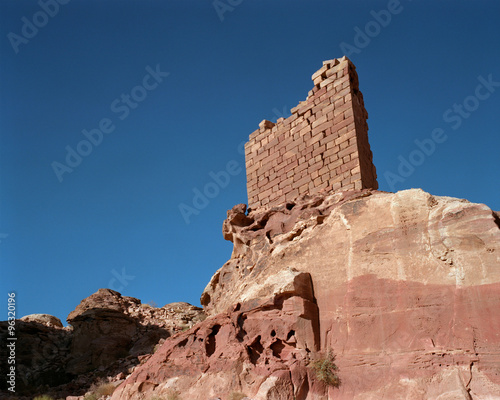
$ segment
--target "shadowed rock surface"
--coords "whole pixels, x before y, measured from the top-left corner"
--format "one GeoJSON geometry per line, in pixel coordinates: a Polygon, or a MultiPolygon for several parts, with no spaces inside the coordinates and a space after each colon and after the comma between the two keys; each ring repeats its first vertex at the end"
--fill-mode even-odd
{"type": "MultiPolygon", "coordinates": [[[[123,296],[118,292],[108,289],[99,289],[96,293],[83,300],[68,317],[69,327],[63,327],[61,321],[55,317],[44,314],[33,314],[16,321],[17,347],[16,351],[17,375],[16,394],[21,395],[47,393],[53,393],[56,398],[72,394],[83,394],[98,378],[111,377],[116,381],[129,374],[135,366],[145,361],[156,345],[172,335],[188,328],[206,317],[202,310],[187,303],[172,303],[160,308],[141,303],[139,299],[123,296]]],[[[0,322],[0,338],[4,344],[7,334],[7,322],[0,322]]],[[[6,391],[5,380],[1,380],[1,389],[6,391]]],[[[2,348],[2,364],[6,359],[3,354],[5,348],[2,348]]]]}

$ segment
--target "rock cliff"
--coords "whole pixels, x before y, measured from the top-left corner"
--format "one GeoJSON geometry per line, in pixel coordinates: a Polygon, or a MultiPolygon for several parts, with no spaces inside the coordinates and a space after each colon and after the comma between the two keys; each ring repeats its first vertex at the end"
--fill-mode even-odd
{"type": "Polygon", "coordinates": [[[417,189],[394,193],[365,190],[332,194],[322,193],[273,207],[262,207],[247,211],[245,205],[238,205],[229,211],[223,226],[224,238],[235,243],[232,257],[213,277],[200,298],[209,318],[185,332],[179,333],[165,342],[160,350],[128,377],[115,392],[112,399],[139,399],[174,393],[181,399],[232,399],[242,393],[255,400],[274,399],[483,399],[500,398],[500,220],[497,214],[484,205],[447,197],[436,197],[417,189]],[[334,353],[340,385],[327,385],[315,367],[315,360],[324,360],[328,351],[334,353]]]}
{"type": "MultiPolygon", "coordinates": [[[[232,258],[216,272],[200,297],[204,310],[185,303],[172,303],[158,309],[109,289],[102,289],[82,301],[68,317],[69,328],[50,315],[36,314],[17,321],[20,345],[18,352],[18,396],[51,393],[56,399],[81,400],[92,384],[105,381],[116,387],[111,400],[150,400],[154,398],[186,400],[232,400],[247,397],[252,400],[401,399],[458,399],[471,400],[500,398],[500,217],[486,206],[454,198],[434,196],[414,189],[394,193],[366,190],[335,193],[322,192],[272,207],[266,206],[248,210],[243,203],[232,208],[223,224],[223,236],[234,243],[232,258]]],[[[1,322],[0,339],[6,335],[6,322],[1,322]]]]}

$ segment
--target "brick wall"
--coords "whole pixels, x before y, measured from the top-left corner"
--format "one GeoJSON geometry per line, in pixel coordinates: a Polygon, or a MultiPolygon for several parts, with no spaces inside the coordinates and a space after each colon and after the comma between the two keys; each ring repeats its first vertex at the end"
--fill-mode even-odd
{"type": "Polygon", "coordinates": [[[364,107],[363,97],[358,87],[358,78],[351,60],[344,58],[324,61],[323,67],[312,75],[314,87],[309,93],[307,99],[291,110],[292,115],[285,119],[280,117],[276,124],[265,120],[259,124],[259,129],[250,134],[250,138],[245,147],[248,199],[250,208],[254,208],[263,205],[276,205],[292,200],[303,194],[313,194],[322,189],[335,191],[368,188],[378,188],[375,168],[372,162],[372,154],[368,141],[367,113],[364,107]]]}

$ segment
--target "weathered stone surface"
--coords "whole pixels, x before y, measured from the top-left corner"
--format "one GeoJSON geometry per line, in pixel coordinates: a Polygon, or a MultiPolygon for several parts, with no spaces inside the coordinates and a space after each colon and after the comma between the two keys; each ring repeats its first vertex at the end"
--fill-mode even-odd
{"type": "Polygon", "coordinates": [[[34,322],[42,324],[49,327],[56,327],[63,328],[63,324],[62,323],[57,317],[47,314],[31,314],[21,318],[20,320],[24,322],[34,322]]]}
{"type": "Polygon", "coordinates": [[[434,197],[420,190],[408,190],[396,194],[366,191],[342,193],[324,196],[305,197],[297,201],[272,208],[259,208],[246,215],[240,206],[231,210],[223,227],[224,237],[234,242],[233,256],[215,275],[200,298],[208,313],[214,315],[247,298],[249,292],[270,293],[274,287],[268,284],[285,267],[310,273],[319,310],[321,349],[333,348],[343,383],[339,389],[330,389],[330,395],[336,398],[410,398],[414,399],[441,398],[486,398],[500,395],[500,261],[500,235],[498,215],[484,205],[446,197],[434,197]]]}
{"type": "MultiPolygon", "coordinates": [[[[250,300],[236,304],[230,311],[217,315],[166,341],[160,350],[126,380],[113,395],[112,399],[138,399],[154,395],[166,395],[170,390],[179,393],[182,399],[208,399],[215,398],[228,399],[232,392],[244,393],[252,398],[285,400],[295,398],[304,399],[305,388],[311,387],[314,378],[306,366],[310,357],[319,347],[318,311],[315,303],[309,274],[303,273],[286,268],[280,275],[273,292],[267,296],[249,296],[250,300]]],[[[325,395],[325,388],[317,387],[317,395],[325,395]]]]}
{"type": "Polygon", "coordinates": [[[110,365],[117,360],[125,357],[151,353],[155,344],[160,340],[168,337],[177,330],[189,327],[204,317],[201,310],[186,303],[174,303],[161,308],[157,308],[141,303],[139,299],[123,296],[118,292],[108,289],[100,289],[96,293],[83,300],[74,311],[70,313],[67,320],[74,327],[74,331],[71,349],[72,356],[67,368],[72,374],[79,374],[110,365]]]}
{"type": "MultiPolygon", "coordinates": [[[[55,399],[70,394],[83,394],[93,383],[104,375],[110,377],[113,382],[121,380],[132,371],[135,366],[146,361],[148,355],[154,351],[154,347],[163,342],[167,337],[191,327],[206,317],[202,310],[187,303],[174,303],[158,308],[142,303],[137,299],[124,296],[117,292],[107,289],[101,290],[83,300],[68,317],[69,327],[64,328],[58,318],[44,314],[33,314],[16,321],[16,332],[17,336],[16,359],[17,375],[16,396],[45,393],[50,392],[55,399]]],[[[6,344],[7,322],[0,322],[0,341],[6,344]]],[[[0,352],[2,359],[2,368],[7,359],[2,345],[0,352]]],[[[0,380],[0,390],[6,390],[5,380],[0,380]]]]}

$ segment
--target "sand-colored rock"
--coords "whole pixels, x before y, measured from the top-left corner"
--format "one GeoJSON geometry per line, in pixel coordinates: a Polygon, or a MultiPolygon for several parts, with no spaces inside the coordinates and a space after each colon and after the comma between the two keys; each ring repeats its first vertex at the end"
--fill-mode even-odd
{"type": "Polygon", "coordinates": [[[124,296],[117,292],[109,289],[100,289],[96,293],[83,300],[74,311],[70,313],[67,319],[74,329],[71,350],[71,358],[67,367],[68,372],[76,375],[90,371],[100,367],[107,367],[117,360],[130,356],[136,356],[151,353],[154,347],[160,340],[168,337],[178,329],[190,327],[196,322],[204,318],[203,312],[199,309],[186,303],[175,303],[159,309],[146,304],[141,304],[140,299],[124,296]]]}
{"type": "Polygon", "coordinates": [[[49,327],[54,327],[63,328],[63,324],[62,323],[57,317],[47,314],[31,314],[21,318],[20,320],[24,322],[33,322],[42,324],[49,327]]]}

